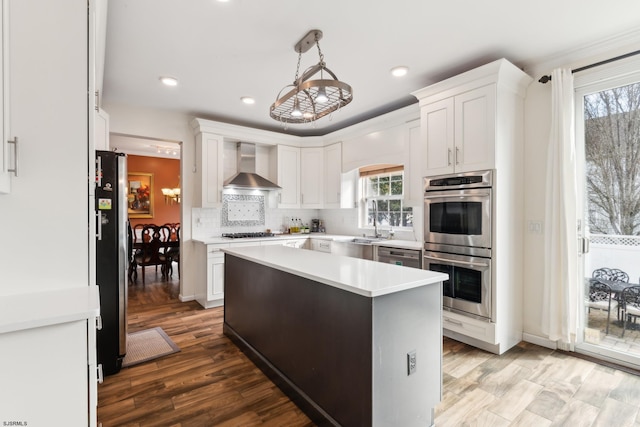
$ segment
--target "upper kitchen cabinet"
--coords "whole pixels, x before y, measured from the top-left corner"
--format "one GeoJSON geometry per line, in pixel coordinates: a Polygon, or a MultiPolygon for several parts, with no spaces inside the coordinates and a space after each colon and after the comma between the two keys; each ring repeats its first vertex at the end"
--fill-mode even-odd
{"type": "Polygon", "coordinates": [[[300,148],[283,145],[277,145],[275,149],[276,155],[277,184],[283,188],[279,191],[278,200],[278,208],[300,208],[300,148]]]}
{"type": "Polygon", "coordinates": [[[196,136],[196,171],[194,179],[194,207],[213,208],[219,206],[222,200],[223,170],[223,163],[224,143],[223,136],[202,130],[200,121],[196,119],[192,123],[192,127],[196,136]]]}
{"type": "Polygon", "coordinates": [[[323,208],[324,178],[324,149],[321,147],[315,147],[311,148],[300,148],[300,187],[301,185],[300,206],[303,208],[323,208]]]}
{"type": "Polygon", "coordinates": [[[412,93],[418,99],[421,110],[421,127],[423,176],[497,168],[503,155],[518,151],[512,145],[522,142],[516,136],[522,132],[521,108],[513,108],[521,102],[531,78],[505,59],[501,59],[412,93]]]}
{"type": "Polygon", "coordinates": [[[342,143],[337,143],[324,147],[324,201],[323,208],[341,208],[342,162],[342,143]]]}
{"type": "Polygon", "coordinates": [[[324,151],[322,147],[296,147],[285,145],[276,145],[275,150],[275,168],[277,172],[277,184],[283,188],[279,191],[278,202],[278,208],[311,208],[315,209],[323,207],[323,197],[324,151]]]}

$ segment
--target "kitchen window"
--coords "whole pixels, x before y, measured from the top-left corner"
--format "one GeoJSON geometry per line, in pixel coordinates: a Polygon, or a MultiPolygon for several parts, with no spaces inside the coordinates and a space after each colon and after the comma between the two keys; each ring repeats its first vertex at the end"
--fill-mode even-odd
{"type": "Polygon", "coordinates": [[[384,167],[368,168],[360,168],[361,191],[364,208],[363,212],[363,223],[365,227],[374,227],[373,220],[377,210],[376,226],[388,228],[413,228],[413,214],[412,207],[405,206],[404,199],[404,166],[389,165],[384,167]]]}

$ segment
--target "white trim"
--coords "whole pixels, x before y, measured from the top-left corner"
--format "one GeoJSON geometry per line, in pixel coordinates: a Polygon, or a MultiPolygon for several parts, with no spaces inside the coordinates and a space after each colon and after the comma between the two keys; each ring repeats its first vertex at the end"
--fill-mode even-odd
{"type": "Polygon", "coordinates": [[[557,342],[553,341],[546,338],[531,334],[523,333],[522,340],[526,342],[531,343],[536,345],[554,350],[558,349],[557,348],[557,342]]]}

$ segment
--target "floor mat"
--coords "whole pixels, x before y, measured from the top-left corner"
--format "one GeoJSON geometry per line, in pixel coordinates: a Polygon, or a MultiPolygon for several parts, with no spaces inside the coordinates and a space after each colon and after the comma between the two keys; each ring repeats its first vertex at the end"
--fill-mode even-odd
{"type": "Polygon", "coordinates": [[[160,327],[144,330],[128,334],[127,339],[127,352],[123,362],[123,367],[128,367],[145,362],[170,354],[180,351],[179,347],[172,341],[160,327]]]}

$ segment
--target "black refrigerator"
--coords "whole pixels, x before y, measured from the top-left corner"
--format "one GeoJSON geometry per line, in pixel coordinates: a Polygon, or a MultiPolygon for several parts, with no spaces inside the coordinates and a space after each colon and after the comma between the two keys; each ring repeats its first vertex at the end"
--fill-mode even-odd
{"type": "Polygon", "coordinates": [[[106,151],[96,151],[96,190],[95,194],[97,219],[96,266],[96,283],[99,287],[100,295],[100,315],[103,327],[97,332],[97,349],[98,363],[102,365],[103,375],[111,375],[120,371],[127,347],[127,289],[130,240],[127,203],[127,159],[125,154],[106,151]]]}

